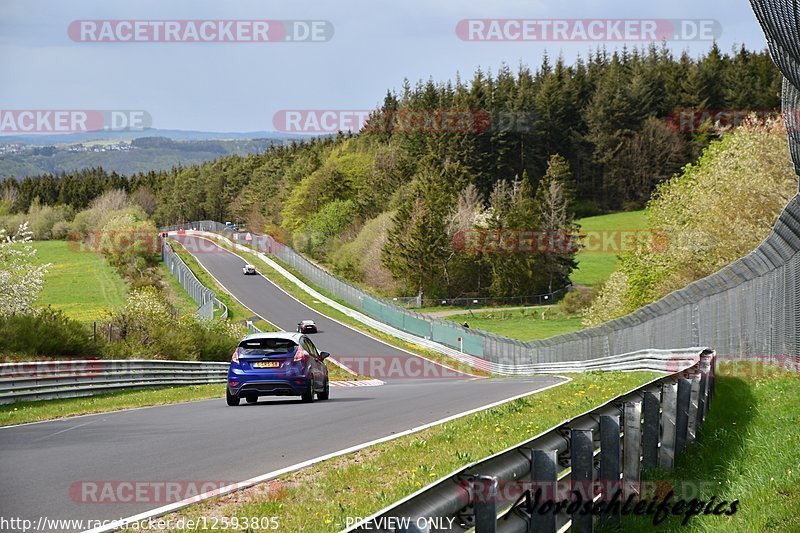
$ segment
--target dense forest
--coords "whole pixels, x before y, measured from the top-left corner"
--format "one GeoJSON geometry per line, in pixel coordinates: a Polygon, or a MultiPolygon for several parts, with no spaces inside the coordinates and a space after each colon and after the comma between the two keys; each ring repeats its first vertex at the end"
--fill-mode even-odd
{"type": "Polygon", "coordinates": [[[405,82],[399,92],[388,92],[361,132],[272,147],[257,155],[223,157],[205,164],[124,176],[98,168],[5,181],[0,184],[0,216],[24,215],[32,205],[66,205],[72,210],[84,209],[105,190],[122,189],[135,194],[159,225],[202,219],[231,220],[274,235],[346,276],[385,294],[468,295],[512,296],[547,292],[564,286],[574,265],[574,251],[545,242],[540,254],[506,249],[506,253],[492,253],[479,246],[464,245],[464,235],[476,230],[534,230],[549,234],[573,232],[575,216],[643,207],[657,186],[696,158],[721,131],[712,124],[722,110],[778,110],[781,79],[767,53],[739,49],[726,54],[714,46],[702,57],[674,56],[665,46],[642,49],[598,50],[571,65],[544,56],[538,69],[502,66],[497,72],[478,70],[469,80],[405,82]],[[424,126],[409,126],[403,121],[411,114],[425,117],[424,126]],[[473,122],[454,126],[448,117],[464,113],[473,122]]]}

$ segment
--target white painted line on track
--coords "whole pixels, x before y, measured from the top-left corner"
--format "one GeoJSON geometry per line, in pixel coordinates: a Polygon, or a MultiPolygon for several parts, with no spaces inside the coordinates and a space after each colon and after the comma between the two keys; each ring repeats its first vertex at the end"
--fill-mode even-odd
{"type": "Polygon", "coordinates": [[[177,511],[193,504],[248,488],[255,485],[275,478],[313,465],[323,461],[355,452],[370,446],[390,441],[428,429],[432,427],[488,409],[502,405],[518,399],[534,395],[570,382],[571,378],[563,376],[554,376],[565,380],[534,391],[524,393],[479,407],[410,429],[314,458],[230,485],[170,504],[112,522],[106,525],[87,530],[83,533],[103,533],[118,530],[136,522],[153,518],[177,511]]]}

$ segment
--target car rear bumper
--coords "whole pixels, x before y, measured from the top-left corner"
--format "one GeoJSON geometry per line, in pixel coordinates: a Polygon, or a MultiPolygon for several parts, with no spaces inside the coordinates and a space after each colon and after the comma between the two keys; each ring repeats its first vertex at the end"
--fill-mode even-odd
{"type": "Polygon", "coordinates": [[[261,396],[271,395],[276,396],[301,396],[307,389],[309,381],[305,378],[298,378],[290,380],[256,380],[244,382],[239,382],[237,386],[233,386],[228,382],[228,390],[231,395],[242,397],[249,393],[261,396]]]}
{"type": "Polygon", "coordinates": [[[231,395],[244,396],[249,392],[261,395],[302,395],[308,388],[308,377],[299,373],[295,374],[287,372],[237,372],[229,374],[227,385],[228,390],[231,395]]]}

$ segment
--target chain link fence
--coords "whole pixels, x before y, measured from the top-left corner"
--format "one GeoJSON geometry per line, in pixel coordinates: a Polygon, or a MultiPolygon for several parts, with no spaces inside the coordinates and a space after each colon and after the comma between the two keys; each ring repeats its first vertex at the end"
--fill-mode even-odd
{"type": "Polygon", "coordinates": [[[221,318],[227,318],[228,312],[227,307],[216,298],[216,293],[203,285],[196,277],[185,263],[174,251],[170,243],[164,241],[162,244],[162,257],[164,262],[186,291],[199,307],[195,313],[197,317],[211,320],[216,317],[221,318]],[[215,312],[216,309],[221,309],[220,313],[215,312]]]}
{"type": "Polygon", "coordinates": [[[782,96],[782,104],[787,130],[789,134],[789,146],[797,174],[800,175],[800,2],[796,0],[751,0],[751,4],[758,20],[764,30],[772,58],[784,77],[782,96]]]}

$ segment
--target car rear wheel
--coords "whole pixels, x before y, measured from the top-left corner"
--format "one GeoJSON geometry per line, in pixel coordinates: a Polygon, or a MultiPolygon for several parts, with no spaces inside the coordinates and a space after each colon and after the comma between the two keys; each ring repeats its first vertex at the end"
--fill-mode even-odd
{"type": "Polygon", "coordinates": [[[254,395],[249,395],[245,397],[246,401],[246,402],[251,404],[256,403],[257,403],[258,399],[258,396],[254,395]]]}
{"type": "Polygon", "coordinates": [[[309,375],[308,380],[308,384],[306,389],[303,393],[301,397],[304,403],[312,403],[314,400],[313,377],[309,375]]]}
{"type": "Polygon", "coordinates": [[[317,393],[317,398],[322,401],[330,399],[329,398],[329,380],[326,378],[324,387],[323,392],[317,393]]]}
{"type": "Polygon", "coordinates": [[[226,397],[227,405],[230,406],[238,406],[240,403],[240,398],[237,396],[233,395],[228,391],[226,391],[226,397]]]}

